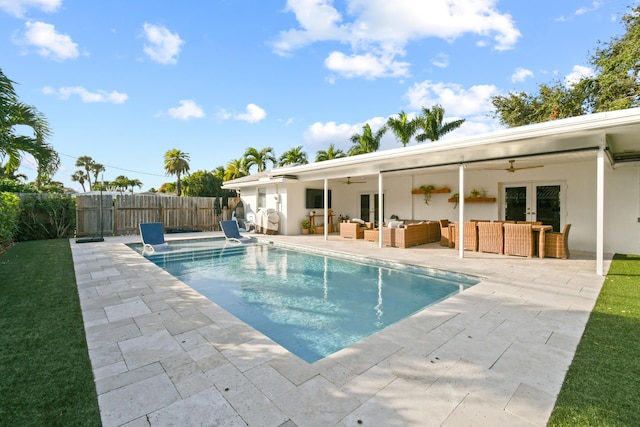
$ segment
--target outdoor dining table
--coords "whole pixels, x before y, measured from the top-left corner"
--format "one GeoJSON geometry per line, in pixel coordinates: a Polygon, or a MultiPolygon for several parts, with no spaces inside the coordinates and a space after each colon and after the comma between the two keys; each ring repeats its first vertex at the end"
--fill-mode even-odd
{"type": "MultiPolygon", "coordinates": [[[[552,231],[554,226],[548,225],[542,225],[532,224],[532,230],[534,234],[534,240],[536,243],[537,253],[539,258],[545,258],[545,235],[546,231],[552,231]]],[[[453,236],[455,236],[456,230],[455,224],[449,224],[451,236],[449,247],[455,247],[454,240],[455,240],[453,236]]]]}
{"type": "Polygon", "coordinates": [[[554,226],[548,225],[539,225],[533,224],[532,229],[534,233],[534,240],[537,233],[538,237],[538,243],[537,245],[539,258],[545,258],[545,235],[546,231],[552,231],[554,226]]]}

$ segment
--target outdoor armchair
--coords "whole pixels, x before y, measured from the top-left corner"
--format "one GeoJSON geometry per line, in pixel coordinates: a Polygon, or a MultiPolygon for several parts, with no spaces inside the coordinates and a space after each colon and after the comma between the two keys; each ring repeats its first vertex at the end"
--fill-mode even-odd
{"type": "Polygon", "coordinates": [[[569,258],[570,254],[568,246],[568,237],[571,224],[566,224],[562,232],[547,231],[545,234],[545,257],[550,257],[566,259],[569,258]]]}

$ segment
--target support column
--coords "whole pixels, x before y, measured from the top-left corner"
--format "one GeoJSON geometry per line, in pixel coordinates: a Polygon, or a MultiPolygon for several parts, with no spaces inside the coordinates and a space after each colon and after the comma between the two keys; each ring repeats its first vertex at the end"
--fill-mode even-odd
{"type": "Polygon", "coordinates": [[[596,195],[597,199],[596,208],[596,274],[601,276],[604,275],[604,161],[605,157],[604,148],[602,144],[598,151],[596,163],[596,195]]]}
{"type": "Polygon", "coordinates": [[[328,200],[328,180],[326,177],[324,180],[324,195],[323,193],[324,201],[323,205],[324,207],[323,223],[324,225],[323,229],[324,231],[324,240],[328,240],[328,232],[329,228],[328,219],[328,211],[329,207],[328,200]]]}
{"type": "Polygon", "coordinates": [[[383,193],[383,175],[379,171],[378,178],[378,244],[379,248],[383,248],[383,225],[384,217],[383,213],[384,205],[383,198],[384,200],[383,193]]]}
{"type": "Polygon", "coordinates": [[[456,232],[458,233],[459,249],[459,257],[464,259],[464,210],[465,206],[464,199],[464,165],[462,162],[459,166],[459,196],[458,200],[459,214],[458,227],[456,227],[456,232]]]}

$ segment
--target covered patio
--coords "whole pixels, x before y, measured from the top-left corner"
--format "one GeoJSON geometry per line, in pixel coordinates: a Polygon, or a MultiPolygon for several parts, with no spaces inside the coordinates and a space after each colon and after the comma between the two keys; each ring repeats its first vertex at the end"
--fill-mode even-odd
{"type": "MultiPolygon", "coordinates": [[[[542,208],[535,203],[537,190],[542,187],[553,187],[556,200],[553,222],[554,231],[561,231],[565,224],[572,224],[570,243],[573,249],[596,253],[595,272],[604,275],[604,252],[640,252],[638,226],[640,192],[638,175],[640,156],[640,109],[630,109],[567,119],[499,131],[479,136],[441,141],[311,164],[276,168],[258,177],[248,177],[225,183],[225,188],[239,190],[245,203],[256,208],[274,208],[282,215],[281,234],[299,234],[299,220],[311,215],[323,217],[322,224],[331,224],[334,218],[346,211],[349,216],[385,225],[392,214],[408,219],[440,220],[445,219],[462,223],[471,219],[508,220],[510,215],[509,194],[519,191],[528,201],[521,220],[536,221],[542,208]],[[421,203],[415,190],[426,184],[450,190],[448,195],[434,195],[428,206],[421,203]],[[313,212],[304,202],[308,188],[322,189],[323,206],[331,207],[313,212]],[[470,197],[472,193],[481,193],[487,197],[470,197]]],[[[463,233],[456,238],[460,241],[458,256],[462,259],[470,253],[463,250],[465,237],[463,233]]],[[[383,229],[379,228],[378,246],[383,246],[383,229]]],[[[331,227],[327,226],[322,229],[326,240],[331,227]]]]}

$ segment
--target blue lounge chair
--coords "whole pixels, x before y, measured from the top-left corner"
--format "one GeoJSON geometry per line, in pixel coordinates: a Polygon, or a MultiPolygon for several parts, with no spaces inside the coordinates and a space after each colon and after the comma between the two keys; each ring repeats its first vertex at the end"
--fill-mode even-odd
{"type": "Polygon", "coordinates": [[[249,237],[244,237],[240,235],[239,227],[237,221],[233,220],[220,221],[221,227],[225,235],[227,241],[235,242],[240,243],[252,243],[256,241],[256,239],[249,237]]]}
{"type": "Polygon", "coordinates": [[[150,253],[165,251],[169,250],[169,246],[167,242],[165,242],[164,235],[164,230],[163,223],[159,222],[154,222],[152,223],[140,223],[139,227],[144,246],[143,249],[143,254],[148,251],[150,253]]]}

